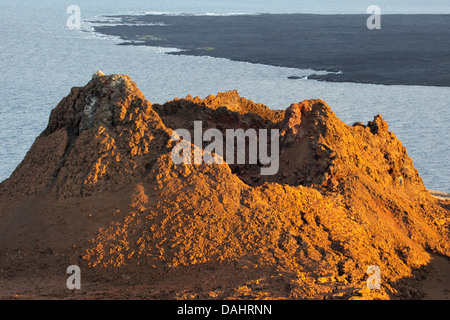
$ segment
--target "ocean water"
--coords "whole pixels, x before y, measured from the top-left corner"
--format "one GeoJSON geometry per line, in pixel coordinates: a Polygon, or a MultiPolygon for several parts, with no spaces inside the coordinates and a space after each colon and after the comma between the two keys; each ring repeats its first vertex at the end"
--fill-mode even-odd
{"type": "MultiPolygon", "coordinates": [[[[89,21],[106,14],[157,12],[208,14],[241,13],[364,13],[371,1],[252,1],[131,1],[62,1],[50,0],[37,3],[31,0],[12,2],[0,0],[0,68],[1,72],[0,91],[0,181],[6,179],[20,162],[38,135],[45,129],[51,111],[63,97],[69,93],[72,86],[84,86],[98,69],[106,73],[122,73],[130,75],[148,99],[154,103],[160,103],[190,94],[202,97],[222,91],[237,89],[242,96],[276,109],[283,109],[293,103],[312,98],[320,98],[326,101],[337,115],[346,123],[351,124],[357,121],[368,122],[377,114],[382,114],[392,130],[406,147],[425,183],[428,188],[450,193],[450,169],[448,163],[450,156],[450,137],[448,128],[450,100],[450,87],[392,86],[346,83],[331,83],[308,80],[287,80],[288,76],[306,76],[313,71],[276,67],[204,57],[166,55],[161,48],[124,46],[117,46],[118,39],[93,34],[88,23],[82,22],[82,31],[66,29],[67,7],[73,4],[80,6],[82,20],[89,21]]],[[[376,1],[384,13],[450,13],[450,1],[385,1],[376,1]]]]}

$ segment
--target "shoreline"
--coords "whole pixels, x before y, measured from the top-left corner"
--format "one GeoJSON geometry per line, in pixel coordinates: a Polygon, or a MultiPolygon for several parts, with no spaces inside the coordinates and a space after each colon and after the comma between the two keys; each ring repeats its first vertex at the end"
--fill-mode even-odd
{"type": "Polygon", "coordinates": [[[386,85],[409,85],[445,87],[450,86],[450,71],[446,65],[450,52],[450,44],[446,39],[450,38],[450,30],[448,26],[448,15],[389,15],[383,16],[382,30],[368,30],[366,26],[367,15],[268,14],[250,15],[153,15],[121,15],[107,16],[116,20],[108,22],[91,21],[94,32],[106,35],[118,37],[123,41],[117,45],[145,46],[177,48],[183,51],[168,53],[174,55],[207,56],[217,58],[225,58],[229,60],[300,69],[326,70],[329,74],[318,74],[313,72],[307,79],[331,82],[345,82],[386,85]]]}

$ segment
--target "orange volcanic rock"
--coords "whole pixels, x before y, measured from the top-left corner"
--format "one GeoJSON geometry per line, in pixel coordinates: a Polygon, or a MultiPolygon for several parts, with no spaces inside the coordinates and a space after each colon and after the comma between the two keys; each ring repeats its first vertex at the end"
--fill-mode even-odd
{"type": "MultiPolygon", "coordinates": [[[[103,297],[123,297],[143,286],[152,293],[148,298],[298,298],[327,299],[420,297],[421,293],[410,280],[418,275],[429,262],[431,252],[450,256],[449,211],[440,206],[426,189],[405,149],[380,115],[366,125],[358,123],[350,127],[339,120],[326,103],[320,100],[310,100],[291,105],[286,111],[274,110],[241,97],[234,91],[207,97],[176,99],[163,105],[151,105],[128,76],[116,75],[106,76],[99,73],[84,87],[72,89],[51,113],[49,123],[10,178],[0,184],[0,198],[3,205],[0,209],[0,271],[9,279],[23,279],[30,270],[45,277],[64,272],[69,264],[79,265],[91,289],[83,298],[95,297],[95,292],[103,292],[103,297]],[[202,121],[204,130],[215,128],[225,134],[225,129],[278,129],[280,133],[280,166],[277,175],[260,176],[260,164],[175,165],[171,159],[173,129],[184,128],[193,133],[193,121],[202,121]],[[366,285],[368,266],[381,268],[381,290],[369,290],[366,285]]],[[[48,289],[56,297],[65,295],[49,285],[48,289]]],[[[24,290],[33,293],[33,287],[24,290]]]]}

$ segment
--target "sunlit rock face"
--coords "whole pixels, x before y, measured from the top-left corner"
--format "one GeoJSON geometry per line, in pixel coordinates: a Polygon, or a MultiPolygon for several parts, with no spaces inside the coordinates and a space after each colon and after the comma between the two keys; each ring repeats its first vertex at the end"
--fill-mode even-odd
{"type": "MultiPolygon", "coordinates": [[[[73,264],[81,266],[86,280],[93,282],[93,291],[105,279],[118,286],[141,284],[152,287],[155,298],[381,298],[400,297],[405,293],[396,289],[430,260],[429,251],[449,256],[449,211],[442,208],[426,189],[405,149],[379,114],[366,125],[359,123],[349,126],[339,120],[323,100],[309,100],[290,105],[286,110],[274,110],[241,97],[235,90],[202,99],[190,96],[158,105],[149,103],[128,76],[97,73],[86,86],[72,89],[51,113],[49,123],[10,178],[0,183],[0,250],[2,257],[0,269],[11,276],[18,276],[35,268],[50,273],[73,264]],[[261,164],[222,164],[174,165],[170,154],[176,143],[171,139],[173,131],[182,128],[194,134],[194,121],[202,121],[203,130],[214,128],[225,134],[227,129],[276,129],[279,133],[279,169],[274,175],[260,175],[261,164]],[[376,291],[366,288],[368,266],[378,266],[382,274],[382,288],[376,291]]],[[[407,290],[410,296],[420,296],[420,290],[407,290]]]]}

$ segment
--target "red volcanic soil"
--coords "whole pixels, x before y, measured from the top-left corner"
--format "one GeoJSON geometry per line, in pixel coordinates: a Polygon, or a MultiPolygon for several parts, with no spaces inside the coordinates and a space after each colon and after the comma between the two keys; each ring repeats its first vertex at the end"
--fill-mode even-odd
{"type": "Polygon", "coordinates": [[[52,112],[47,126],[10,178],[0,184],[0,298],[117,299],[416,299],[428,296],[427,279],[434,279],[430,256],[438,256],[440,263],[450,256],[449,226],[450,220],[449,201],[432,196],[425,187],[406,150],[379,114],[366,125],[360,123],[350,126],[340,121],[323,100],[310,100],[295,104],[284,110],[274,110],[241,97],[234,91],[203,99],[190,97],[174,100],[163,105],[150,104],[128,76],[97,73],[85,87],[73,88],[52,112]],[[215,128],[225,134],[225,129],[278,129],[280,133],[280,161],[278,173],[269,177],[260,175],[261,164],[233,165],[224,164],[174,165],[170,155],[175,142],[171,140],[172,131],[182,127],[192,132],[194,121],[202,121],[204,130],[215,128]],[[66,267],[78,264],[82,274],[82,289],[73,291],[66,289],[66,267]],[[381,269],[381,289],[371,290],[367,286],[367,268],[374,265],[381,269]]]}

